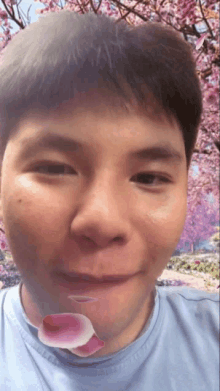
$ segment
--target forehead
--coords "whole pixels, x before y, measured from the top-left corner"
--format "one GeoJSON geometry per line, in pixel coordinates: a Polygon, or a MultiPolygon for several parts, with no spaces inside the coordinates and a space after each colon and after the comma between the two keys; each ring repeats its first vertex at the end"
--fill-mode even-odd
{"type": "Polygon", "coordinates": [[[54,108],[49,109],[40,106],[35,109],[31,108],[26,113],[25,118],[36,118],[44,116],[45,118],[50,117],[58,119],[62,117],[74,117],[83,114],[83,116],[87,113],[97,115],[100,117],[110,116],[117,120],[123,117],[134,115],[138,118],[146,118],[163,122],[168,120],[172,123],[175,122],[173,115],[168,115],[158,103],[152,94],[147,91],[145,92],[146,98],[140,103],[134,95],[129,86],[128,87],[124,82],[123,87],[126,93],[126,97],[119,95],[115,92],[104,87],[97,89],[94,88],[84,93],[77,93],[75,97],[61,103],[54,108]]]}
{"type": "MultiPolygon", "coordinates": [[[[147,107],[141,107],[133,96],[127,101],[106,91],[99,91],[93,90],[84,94],[77,94],[77,97],[61,104],[54,109],[44,111],[40,109],[35,111],[30,110],[22,120],[18,130],[22,130],[27,122],[30,124],[32,122],[39,125],[43,120],[44,124],[58,122],[62,124],[62,128],[68,128],[69,123],[71,127],[74,123],[79,123],[83,125],[78,131],[79,135],[89,122],[97,119],[97,130],[101,120],[103,124],[108,122],[112,124],[112,128],[117,128],[117,132],[111,131],[109,126],[109,136],[113,136],[119,135],[123,127],[128,134],[131,128],[140,129],[151,124],[156,124],[159,130],[161,125],[165,128],[170,129],[174,129],[180,134],[182,134],[175,118],[161,110],[153,97],[147,107]]],[[[94,126],[90,135],[95,132],[94,126]]],[[[102,134],[106,130],[102,127],[102,134]]],[[[73,134],[75,132],[72,126],[73,134]]],[[[137,135],[137,129],[135,134],[137,135]]]]}
{"type": "MultiPolygon", "coordinates": [[[[145,119],[163,123],[168,121],[171,126],[179,129],[173,116],[166,112],[164,110],[156,100],[152,93],[145,86],[143,89],[144,99],[140,102],[126,82],[120,79],[120,83],[122,87],[123,94],[108,88],[100,82],[99,88],[92,88],[83,93],[78,91],[75,97],[61,103],[54,108],[49,109],[40,105],[40,103],[36,103],[36,108],[31,107],[31,108],[27,110],[19,125],[25,121],[36,123],[36,122],[48,120],[52,122],[57,121],[66,121],[62,125],[62,132],[64,127],[66,128],[67,122],[75,120],[79,121],[80,115],[84,122],[84,128],[88,117],[94,115],[104,119],[106,117],[110,118],[110,121],[114,120],[114,124],[118,123],[117,134],[119,131],[119,126],[122,119],[130,118],[136,116],[136,120],[145,119]]],[[[11,136],[19,131],[23,131],[24,127],[16,125],[11,133],[11,136]]],[[[109,136],[113,133],[109,132],[109,136]]]]}

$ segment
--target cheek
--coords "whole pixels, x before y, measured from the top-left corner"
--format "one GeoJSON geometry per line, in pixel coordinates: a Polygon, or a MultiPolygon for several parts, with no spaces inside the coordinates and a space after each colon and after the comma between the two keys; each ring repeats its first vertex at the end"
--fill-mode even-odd
{"type": "Polygon", "coordinates": [[[162,197],[157,199],[155,198],[152,202],[147,204],[148,206],[147,208],[142,205],[142,209],[141,217],[142,225],[145,229],[144,234],[146,239],[149,246],[155,249],[161,250],[161,249],[165,250],[171,248],[171,250],[177,245],[183,229],[185,221],[187,208],[187,196],[182,193],[177,194],[173,194],[172,196],[162,197]]]}
{"type": "Polygon", "coordinates": [[[163,270],[166,266],[174,251],[178,243],[184,226],[187,206],[186,197],[180,196],[176,196],[178,197],[168,200],[161,205],[156,207],[156,203],[151,203],[151,208],[145,209],[145,213],[142,213],[142,234],[143,240],[146,244],[146,252],[148,279],[152,281],[156,280],[161,274],[163,270]]]}
{"type": "Polygon", "coordinates": [[[39,186],[25,184],[18,181],[13,186],[4,184],[3,195],[3,209],[4,213],[3,218],[6,234],[11,251],[17,254],[19,252],[27,255],[32,252],[40,254],[42,252],[45,254],[51,252],[54,247],[58,246],[64,235],[67,228],[67,223],[68,219],[67,214],[68,202],[63,202],[62,197],[58,194],[49,197],[48,191],[39,186]],[[13,187],[13,192],[11,189],[13,187]]]}
{"type": "Polygon", "coordinates": [[[3,198],[5,198],[4,207],[6,216],[13,215],[13,219],[18,221],[23,226],[27,225],[30,230],[32,231],[41,227],[41,234],[45,235],[50,229],[54,230],[56,226],[59,226],[62,221],[62,217],[67,215],[67,212],[69,205],[68,201],[64,192],[58,190],[52,191],[50,186],[36,183],[25,178],[20,178],[19,180],[15,181],[12,192],[6,190],[5,194],[8,196],[3,198]]]}

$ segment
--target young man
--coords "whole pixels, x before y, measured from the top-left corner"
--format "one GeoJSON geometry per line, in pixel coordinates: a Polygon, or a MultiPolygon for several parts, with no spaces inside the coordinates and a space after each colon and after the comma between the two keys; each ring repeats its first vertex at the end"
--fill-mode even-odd
{"type": "Polygon", "coordinates": [[[187,288],[157,288],[156,282],[176,248],[183,229],[187,210],[187,179],[190,162],[196,140],[202,108],[200,89],[191,52],[187,43],[172,30],[150,22],[138,27],[132,27],[123,22],[117,24],[110,17],[91,14],[81,15],[66,11],[47,15],[18,34],[8,46],[3,55],[0,74],[1,156],[1,202],[2,216],[11,253],[22,276],[20,285],[0,291],[0,314],[0,390],[4,390],[139,391],[175,390],[218,391],[218,295],[187,288]]]}

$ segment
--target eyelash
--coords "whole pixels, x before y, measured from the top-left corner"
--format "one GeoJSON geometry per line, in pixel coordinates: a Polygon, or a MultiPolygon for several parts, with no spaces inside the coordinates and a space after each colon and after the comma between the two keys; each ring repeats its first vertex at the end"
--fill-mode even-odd
{"type": "MultiPolygon", "coordinates": [[[[63,168],[64,166],[64,169],[67,168],[71,171],[71,174],[76,174],[75,170],[70,167],[70,166],[63,164],[54,164],[46,163],[44,164],[39,164],[36,168],[35,166],[34,171],[38,171],[39,173],[39,169],[47,167],[48,169],[48,166],[51,170],[51,168],[54,169],[58,167],[61,168],[61,167],[63,168]]],[[[44,173],[42,174],[49,175],[63,175],[66,173],[60,173],[54,172],[56,173],[52,172],[54,173],[46,172],[48,173],[44,173]]],[[[69,172],[68,174],[70,174],[69,172]]]]}
{"type": "MultiPolygon", "coordinates": [[[[52,175],[50,176],[59,175],[57,176],[64,175],[65,176],[65,172],[59,173],[61,172],[43,172],[43,173],[39,171],[40,169],[45,168],[45,167],[50,169],[51,170],[56,170],[56,168],[64,168],[64,172],[66,167],[67,168],[68,168],[70,172],[68,173],[66,175],[75,175],[76,173],[76,171],[69,166],[64,164],[53,164],[47,163],[49,164],[39,164],[36,168],[35,166],[34,171],[40,173],[44,175],[52,175]]],[[[167,178],[163,176],[152,173],[146,173],[142,172],[144,173],[139,173],[133,176],[132,178],[139,178],[140,185],[141,184],[146,185],[148,185],[141,180],[141,179],[152,178],[156,178],[160,180],[160,182],[165,183],[169,183],[172,181],[167,178]]]]}
{"type": "MultiPolygon", "coordinates": [[[[151,178],[156,178],[158,179],[159,177],[160,182],[165,183],[170,183],[171,181],[167,178],[163,176],[158,175],[153,173],[139,173],[134,176],[135,178],[140,177],[145,178],[145,179],[150,177],[151,178]]],[[[148,185],[147,184],[141,181],[139,183],[144,185],[148,185]]]]}

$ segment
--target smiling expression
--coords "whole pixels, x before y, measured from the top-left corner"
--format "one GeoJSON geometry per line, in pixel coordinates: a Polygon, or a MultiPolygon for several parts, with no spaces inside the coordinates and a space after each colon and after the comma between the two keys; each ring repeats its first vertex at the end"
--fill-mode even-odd
{"type": "Polygon", "coordinates": [[[100,337],[107,341],[114,341],[116,350],[135,339],[145,323],[152,304],[152,294],[156,280],[161,274],[177,245],[185,222],[187,199],[187,169],[183,137],[177,123],[165,119],[140,116],[133,113],[126,115],[115,112],[84,109],[67,105],[46,116],[28,117],[19,124],[17,131],[8,142],[2,162],[1,197],[4,224],[11,252],[24,281],[23,304],[29,319],[38,327],[41,318],[49,314],[63,312],[77,312],[89,317],[100,337]],[[87,289],[85,296],[98,297],[98,301],[81,304],[68,299],[69,294],[82,296],[83,292],[73,282],[72,287],[60,285],[56,277],[63,272],[75,272],[87,274],[100,278],[107,275],[134,275],[131,279],[114,287],[102,285],[87,289]]]}

